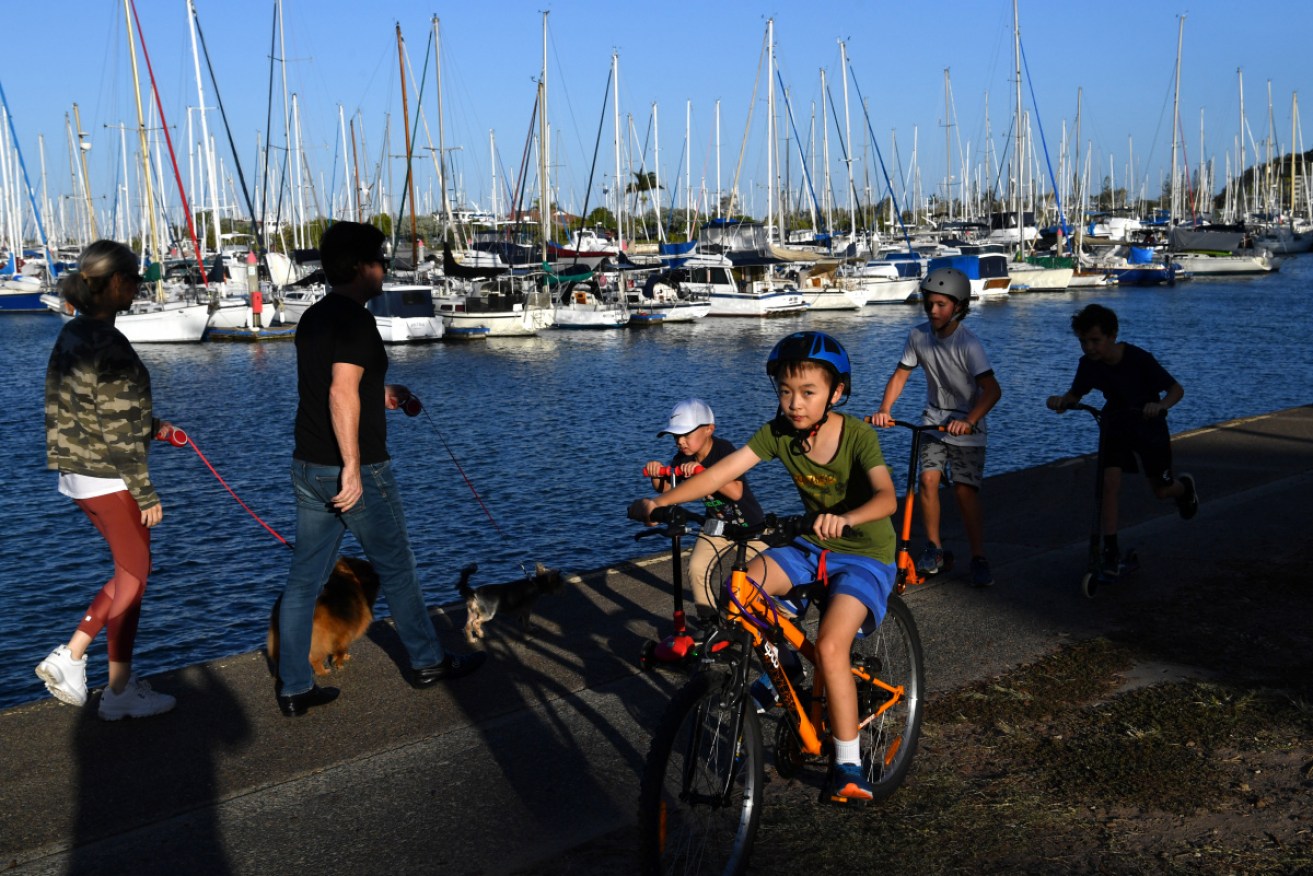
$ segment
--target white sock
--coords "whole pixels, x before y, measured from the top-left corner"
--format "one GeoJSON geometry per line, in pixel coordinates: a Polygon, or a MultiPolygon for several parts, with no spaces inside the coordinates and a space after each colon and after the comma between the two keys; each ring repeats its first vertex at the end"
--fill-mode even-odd
{"type": "Polygon", "coordinates": [[[838,763],[859,765],[861,761],[860,750],[860,738],[846,741],[834,737],[835,757],[838,763]]]}

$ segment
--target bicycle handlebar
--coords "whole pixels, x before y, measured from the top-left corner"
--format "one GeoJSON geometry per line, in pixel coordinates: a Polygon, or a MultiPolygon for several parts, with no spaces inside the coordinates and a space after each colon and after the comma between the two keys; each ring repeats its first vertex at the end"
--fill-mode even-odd
{"type": "MultiPolygon", "coordinates": [[[[811,532],[819,515],[814,511],[803,514],[782,516],[767,514],[760,523],[745,525],[726,523],[721,535],[732,542],[743,543],[758,539],[773,547],[786,545],[811,532]]],[[[683,534],[688,521],[705,524],[707,516],[677,505],[655,508],[650,516],[654,522],[665,524],[665,528],[648,529],[634,535],[635,540],[655,535],[672,537],[676,534],[683,534]]],[[[840,536],[849,538],[857,534],[853,526],[845,526],[840,536]]]]}

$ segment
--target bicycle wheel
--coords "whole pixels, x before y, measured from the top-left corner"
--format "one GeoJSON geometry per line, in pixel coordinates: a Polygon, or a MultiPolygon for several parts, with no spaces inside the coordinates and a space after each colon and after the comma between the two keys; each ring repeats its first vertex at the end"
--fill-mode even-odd
{"type": "Polygon", "coordinates": [[[672,699],[655,734],[646,762],[640,793],[639,822],[644,874],[739,874],[745,872],[760,814],[764,781],[764,758],[760,724],[749,696],[726,697],[728,678],[724,673],[699,672],[672,699]]]}
{"type": "Polygon", "coordinates": [[[857,679],[859,720],[865,721],[860,734],[864,766],[876,800],[887,799],[904,780],[916,750],[922,718],[924,677],[923,654],[918,632],[909,609],[897,594],[890,594],[884,621],[872,634],[855,640],[852,660],[854,668],[863,667],[887,686],[903,688],[903,693],[896,703],[878,716],[873,714],[891,699],[891,693],[872,683],[857,679]]]}

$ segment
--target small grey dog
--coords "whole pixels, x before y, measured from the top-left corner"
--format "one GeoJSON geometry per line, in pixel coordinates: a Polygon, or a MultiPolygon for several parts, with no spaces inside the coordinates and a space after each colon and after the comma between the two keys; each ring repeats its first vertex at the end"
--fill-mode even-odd
{"type": "Polygon", "coordinates": [[[483,625],[491,620],[499,611],[513,617],[518,621],[523,637],[528,638],[530,615],[534,603],[541,594],[558,592],[564,586],[560,570],[549,569],[540,563],[536,567],[534,575],[502,584],[495,584],[474,588],[468,583],[478,568],[476,564],[469,564],[461,571],[458,591],[466,603],[468,615],[465,630],[466,640],[471,643],[485,636],[483,625]]]}

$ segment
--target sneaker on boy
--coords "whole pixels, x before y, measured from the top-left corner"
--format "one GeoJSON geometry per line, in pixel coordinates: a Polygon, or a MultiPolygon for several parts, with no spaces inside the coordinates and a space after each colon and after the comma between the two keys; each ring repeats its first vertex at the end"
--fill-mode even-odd
{"type": "Polygon", "coordinates": [[[173,696],[153,691],[148,682],[140,679],[133,672],[122,693],[116,694],[107,686],[101,696],[98,714],[101,719],[111,721],[129,717],[147,717],[164,713],[174,708],[176,700],[173,696]]]}
{"type": "Polygon", "coordinates": [[[836,763],[833,770],[829,787],[829,800],[834,803],[845,804],[853,803],[864,804],[873,798],[873,787],[864,775],[860,764],[836,763]]]}
{"type": "Polygon", "coordinates": [[[929,541],[917,562],[917,571],[924,575],[937,575],[944,567],[944,552],[939,546],[929,541]]]}
{"type": "Polygon", "coordinates": [[[1185,520],[1193,518],[1197,513],[1200,504],[1193,476],[1189,474],[1181,474],[1177,477],[1185,488],[1185,492],[1176,501],[1180,517],[1185,520]]]}
{"type": "Polygon", "coordinates": [[[74,659],[68,646],[59,646],[35,667],[35,674],[43,680],[48,691],[58,700],[76,706],[83,706],[87,699],[86,674],[86,658],[74,659]]]}
{"type": "Polygon", "coordinates": [[[982,588],[993,587],[994,579],[987,558],[980,556],[976,556],[971,559],[970,567],[971,575],[971,583],[973,587],[982,588]]]}

